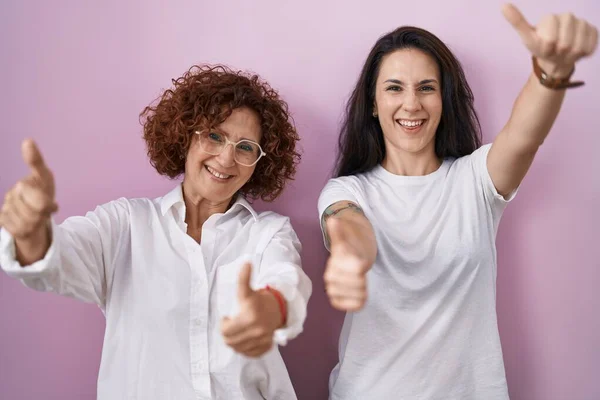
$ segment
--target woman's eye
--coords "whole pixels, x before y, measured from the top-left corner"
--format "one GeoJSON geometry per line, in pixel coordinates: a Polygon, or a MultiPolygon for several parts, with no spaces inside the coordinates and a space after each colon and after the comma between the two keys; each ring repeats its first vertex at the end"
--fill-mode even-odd
{"type": "Polygon", "coordinates": [[[221,142],[223,141],[222,136],[216,133],[212,132],[210,134],[209,132],[208,138],[213,141],[217,142],[221,142]]]}
{"type": "Polygon", "coordinates": [[[240,144],[237,148],[245,152],[252,152],[254,150],[252,145],[248,144],[240,144]]]}

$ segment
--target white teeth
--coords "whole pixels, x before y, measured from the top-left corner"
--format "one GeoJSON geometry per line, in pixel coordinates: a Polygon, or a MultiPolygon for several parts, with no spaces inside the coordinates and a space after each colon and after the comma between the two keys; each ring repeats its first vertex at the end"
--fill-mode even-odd
{"type": "Polygon", "coordinates": [[[424,120],[413,121],[405,120],[398,120],[398,123],[403,126],[410,127],[414,127],[419,126],[423,124],[424,120]]]}
{"type": "Polygon", "coordinates": [[[226,179],[230,177],[232,175],[227,175],[221,174],[216,171],[210,167],[207,166],[207,170],[213,175],[217,177],[222,179],[226,179]]]}

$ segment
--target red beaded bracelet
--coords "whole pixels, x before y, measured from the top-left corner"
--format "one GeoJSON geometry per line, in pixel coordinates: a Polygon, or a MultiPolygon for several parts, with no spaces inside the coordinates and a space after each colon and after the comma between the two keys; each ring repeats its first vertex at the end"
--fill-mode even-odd
{"type": "Polygon", "coordinates": [[[287,307],[286,302],[281,293],[277,290],[267,285],[264,290],[266,290],[274,295],[279,305],[280,312],[282,316],[282,322],[283,320],[282,326],[285,326],[287,321],[287,307]]]}

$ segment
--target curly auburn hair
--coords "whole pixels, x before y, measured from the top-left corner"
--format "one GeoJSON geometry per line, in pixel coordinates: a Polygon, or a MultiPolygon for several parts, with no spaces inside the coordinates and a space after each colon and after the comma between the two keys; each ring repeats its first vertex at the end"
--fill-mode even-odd
{"type": "Polygon", "coordinates": [[[195,130],[215,127],[227,119],[235,108],[246,107],[255,111],[260,118],[262,135],[260,144],[266,155],[257,163],[256,168],[250,179],[238,192],[246,198],[272,201],[280,195],[287,181],[293,179],[300,156],[295,147],[299,139],[286,103],[279,97],[278,93],[258,76],[239,71],[234,71],[224,65],[193,65],[181,78],[171,80],[175,88],[166,90],[158,99],[158,104],[147,106],[140,114],[140,120],[143,125],[143,135],[151,165],[161,174],[173,179],[184,173],[186,158],[195,130]]]}

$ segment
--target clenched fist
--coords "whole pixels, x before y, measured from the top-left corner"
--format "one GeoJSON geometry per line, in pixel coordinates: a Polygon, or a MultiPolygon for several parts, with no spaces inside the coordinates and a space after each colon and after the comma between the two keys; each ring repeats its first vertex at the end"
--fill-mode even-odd
{"type": "Polygon", "coordinates": [[[324,277],[326,291],[333,307],[343,311],[357,311],[363,307],[367,299],[367,274],[374,262],[363,242],[357,240],[359,231],[364,228],[355,222],[333,218],[329,218],[326,223],[327,231],[330,242],[330,256],[327,262],[324,277]]]}
{"type": "Polygon", "coordinates": [[[266,290],[254,291],[250,286],[252,267],[248,262],[241,269],[238,280],[238,291],[239,313],[233,318],[224,317],[221,324],[221,331],[226,344],[237,352],[250,357],[258,357],[270,350],[273,344],[273,337],[274,331],[282,326],[284,321],[275,295],[266,290]]]}
{"type": "Polygon", "coordinates": [[[22,145],[22,156],[24,161],[30,168],[29,175],[20,180],[6,193],[0,213],[0,225],[14,237],[17,249],[17,257],[22,265],[27,265],[43,257],[50,243],[50,235],[48,227],[48,222],[52,213],[56,212],[58,208],[55,199],[55,187],[53,175],[45,163],[42,156],[35,143],[31,140],[25,140],[22,145]]]}
{"type": "Polygon", "coordinates": [[[570,13],[555,15],[546,15],[537,26],[530,25],[518,9],[510,3],[503,7],[503,14],[519,34],[523,42],[532,55],[536,57],[541,68],[551,76],[559,78],[568,76],[573,69],[576,62],[583,57],[592,55],[596,49],[598,42],[598,29],[584,20],[576,17],[570,13]]]}

